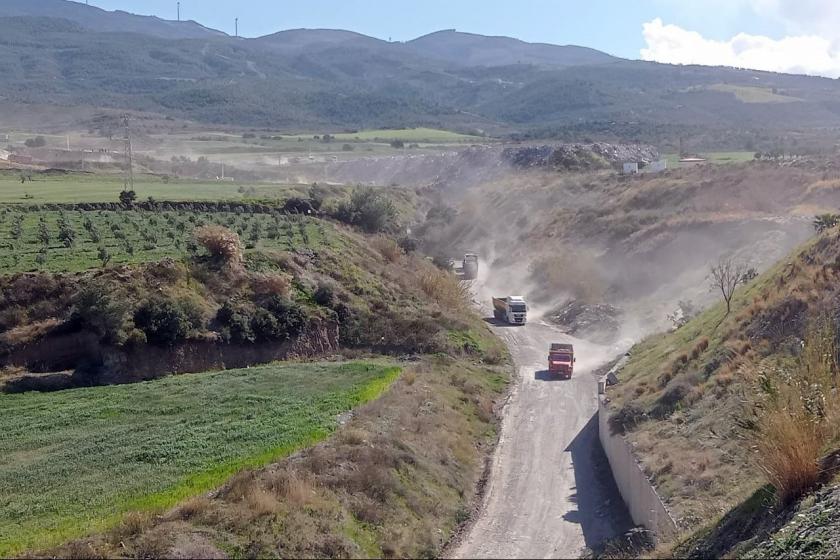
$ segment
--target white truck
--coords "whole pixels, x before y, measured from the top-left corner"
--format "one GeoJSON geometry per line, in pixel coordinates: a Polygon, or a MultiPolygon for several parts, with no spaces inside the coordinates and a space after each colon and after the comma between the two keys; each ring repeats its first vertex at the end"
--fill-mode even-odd
{"type": "Polygon", "coordinates": [[[522,325],[526,324],[527,318],[527,305],[525,299],[521,296],[510,296],[499,298],[493,298],[494,319],[506,322],[513,325],[522,325]]]}

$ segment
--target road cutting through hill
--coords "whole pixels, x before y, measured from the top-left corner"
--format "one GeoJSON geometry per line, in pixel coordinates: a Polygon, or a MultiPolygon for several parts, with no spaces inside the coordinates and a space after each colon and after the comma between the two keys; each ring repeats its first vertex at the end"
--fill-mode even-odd
{"type": "Polygon", "coordinates": [[[493,330],[508,344],[518,373],[504,414],[500,438],[481,509],[473,525],[451,552],[454,558],[534,558],[573,557],[629,529],[632,525],[614,483],[598,439],[597,424],[597,381],[592,372],[615,354],[616,350],[569,337],[547,323],[532,320],[525,326],[492,325],[493,330]],[[577,360],[575,374],[571,380],[554,379],[547,372],[547,352],[552,341],[574,343],[577,360]]]}

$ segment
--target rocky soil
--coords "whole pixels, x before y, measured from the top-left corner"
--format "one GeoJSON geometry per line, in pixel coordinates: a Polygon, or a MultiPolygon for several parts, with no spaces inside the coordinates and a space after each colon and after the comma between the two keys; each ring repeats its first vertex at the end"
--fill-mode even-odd
{"type": "Polygon", "coordinates": [[[798,513],[780,530],[746,554],[744,558],[840,558],[840,494],[840,485],[834,485],[826,488],[806,499],[800,504],[798,513]]]}
{"type": "Polygon", "coordinates": [[[575,301],[571,301],[556,308],[547,314],[546,318],[553,324],[560,326],[562,330],[568,334],[600,344],[608,344],[614,342],[618,336],[623,313],[621,309],[608,304],[588,304],[575,301]]]}

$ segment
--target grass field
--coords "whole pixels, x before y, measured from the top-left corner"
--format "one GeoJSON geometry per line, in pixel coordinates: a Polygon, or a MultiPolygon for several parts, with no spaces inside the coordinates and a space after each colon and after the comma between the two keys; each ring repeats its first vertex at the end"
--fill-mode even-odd
{"type": "Polygon", "coordinates": [[[195,227],[213,224],[221,225],[238,233],[247,250],[259,249],[289,250],[300,248],[314,249],[337,242],[331,225],[321,220],[280,214],[255,214],[226,212],[148,211],[136,210],[100,211],[65,211],[28,210],[24,208],[0,208],[0,273],[26,272],[31,271],[75,272],[112,264],[151,262],[167,257],[179,258],[189,254],[195,227]],[[75,238],[68,247],[60,238],[62,219],[75,238]],[[101,249],[107,253],[108,261],[103,263],[101,249]]]}
{"type": "Polygon", "coordinates": [[[222,484],[231,474],[243,468],[264,465],[327,436],[336,426],[339,414],[379,396],[399,374],[399,369],[377,363],[273,365],[212,373],[185,375],[137,384],[79,389],[53,393],[33,393],[0,396],[0,513],[0,557],[8,557],[26,549],[50,546],[86,532],[101,529],[118,521],[123,511],[158,510],[222,484]]]}
{"type": "MultiPolygon", "coordinates": [[[[444,130],[425,128],[413,128],[409,129],[386,129],[364,130],[356,132],[330,134],[335,137],[336,141],[389,142],[393,140],[400,140],[406,142],[429,143],[450,143],[486,141],[485,137],[467,135],[444,130]]],[[[288,136],[282,138],[296,140],[300,138],[307,140],[312,139],[314,135],[321,135],[317,133],[288,136]]]]}
{"type": "Polygon", "coordinates": [[[726,84],[718,84],[709,86],[710,90],[734,94],[739,101],[746,103],[785,103],[803,101],[799,98],[788,96],[774,92],[772,88],[745,86],[741,86],[726,84]]]}
{"type": "MultiPolygon", "coordinates": [[[[19,203],[23,204],[46,203],[116,202],[123,187],[122,178],[115,175],[71,174],[32,174],[32,181],[21,183],[19,172],[0,173],[0,203],[19,203]]],[[[135,190],[139,200],[145,200],[150,196],[158,200],[189,201],[264,199],[284,199],[304,193],[307,186],[279,185],[264,183],[253,183],[181,180],[168,182],[158,176],[138,176],[135,182],[135,190]]]]}

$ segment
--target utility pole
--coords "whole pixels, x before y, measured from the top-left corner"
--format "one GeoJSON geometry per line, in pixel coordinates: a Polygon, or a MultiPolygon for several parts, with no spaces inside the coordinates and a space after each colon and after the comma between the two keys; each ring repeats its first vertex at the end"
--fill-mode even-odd
{"type": "Polygon", "coordinates": [[[181,1],[177,2],[177,21],[180,22],[180,2],[181,1]]]}
{"type": "Polygon", "coordinates": [[[134,191],[134,185],[132,151],[129,124],[129,119],[128,114],[123,114],[124,136],[124,163],[125,167],[124,172],[124,191],[134,191]]]}
{"type": "Polygon", "coordinates": [[[237,38],[239,37],[238,32],[238,18],[239,17],[235,18],[235,37],[237,38]]]}

